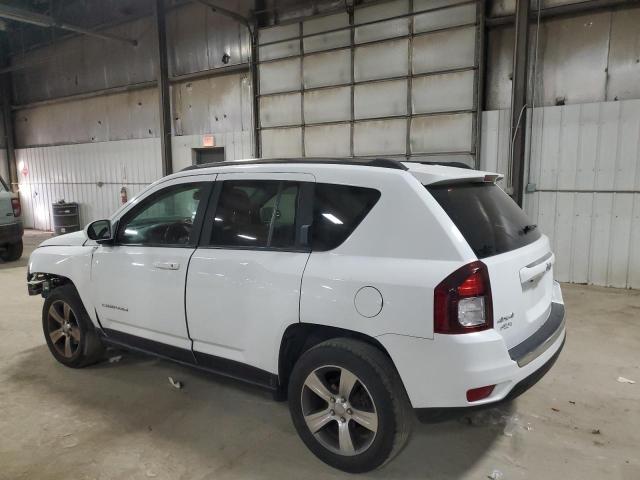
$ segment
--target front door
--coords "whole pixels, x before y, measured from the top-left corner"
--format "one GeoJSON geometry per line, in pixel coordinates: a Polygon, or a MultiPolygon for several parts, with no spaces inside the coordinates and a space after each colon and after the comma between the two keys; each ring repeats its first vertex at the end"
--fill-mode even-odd
{"type": "Polygon", "coordinates": [[[313,176],[306,174],[277,174],[236,173],[219,175],[212,197],[212,204],[206,213],[200,245],[192,257],[188,274],[186,297],[187,318],[195,356],[199,363],[215,368],[219,358],[238,361],[276,374],[279,342],[286,327],[299,321],[299,303],[301,279],[310,252],[302,240],[303,225],[311,222],[304,215],[313,183],[313,176]]]}
{"type": "Polygon", "coordinates": [[[106,333],[114,338],[123,340],[149,350],[155,350],[162,346],[167,356],[188,360],[192,358],[190,351],[191,346],[186,325],[184,302],[186,275],[190,258],[195,250],[203,215],[215,176],[199,176],[178,179],[165,186],[160,186],[142,199],[119,220],[114,245],[100,245],[95,251],[92,263],[92,290],[99,320],[106,333]]]}

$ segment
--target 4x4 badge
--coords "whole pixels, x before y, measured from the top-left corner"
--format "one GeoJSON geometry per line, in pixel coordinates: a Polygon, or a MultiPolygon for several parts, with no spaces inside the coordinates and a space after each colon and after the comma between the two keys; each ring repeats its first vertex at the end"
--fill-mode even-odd
{"type": "Polygon", "coordinates": [[[500,326],[499,330],[501,331],[509,328],[512,326],[512,322],[510,321],[514,316],[514,312],[512,312],[502,317],[496,322],[500,326]]]}

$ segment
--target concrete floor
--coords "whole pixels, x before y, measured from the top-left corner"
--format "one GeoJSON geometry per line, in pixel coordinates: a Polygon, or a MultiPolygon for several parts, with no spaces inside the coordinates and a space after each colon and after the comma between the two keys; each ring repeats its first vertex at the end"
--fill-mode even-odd
{"type": "MultiPolygon", "coordinates": [[[[27,255],[44,236],[28,231],[24,259],[10,264],[0,264],[0,300],[3,338],[0,349],[0,479],[139,479],[340,478],[347,477],[317,461],[297,438],[285,403],[274,403],[267,394],[235,382],[204,374],[164,361],[124,352],[121,362],[105,363],[82,370],[67,369],[54,361],[47,350],[40,327],[41,297],[27,297],[25,283],[27,255]],[[184,381],[185,389],[177,390],[169,385],[168,376],[184,381]]],[[[505,478],[565,479],[640,479],[640,292],[564,285],[569,334],[565,350],[551,372],[531,390],[511,404],[437,424],[416,424],[409,446],[389,465],[362,478],[433,479],[450,478],[485,479],[498,469],[505,478]],[[618,383],[618,376],[636,380],[636,384],[618,383]]]]}

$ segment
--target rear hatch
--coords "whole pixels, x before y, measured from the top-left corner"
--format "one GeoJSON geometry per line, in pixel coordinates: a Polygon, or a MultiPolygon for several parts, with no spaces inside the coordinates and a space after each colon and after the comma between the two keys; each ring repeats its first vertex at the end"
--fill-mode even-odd
{"type": "Polygon", "coordinates": [[[542,235],[513,200],[498,186],[492,182],[457,182],[425,186],[458,228],[476,255],[488,268],[491,287],[495,330],[501,334],[508,348],[519,344],[530,336],[543,325],[550,313],[553,294],[553,266],[555,258],[550,249],[548,238],[542,235]]]}
{"type": "Polygon", "coordinates": [[[12,195],[3,179],[0,176],[0,225],[4,225],[10,223],[15,223],[15,218],[13,214],[13,209],[11,201],[12,195]]]}

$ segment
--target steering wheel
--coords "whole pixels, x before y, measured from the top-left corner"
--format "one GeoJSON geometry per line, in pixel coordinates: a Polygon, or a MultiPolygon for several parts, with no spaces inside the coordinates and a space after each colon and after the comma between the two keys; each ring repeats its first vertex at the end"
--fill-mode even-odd
{"type": "Polygon", "coordinates": [[[176,244],[180,245],[188,243],[190,237],[191,231],[191,225],[186,223],[174,223],[166,226],[162,236],[164,244],[176,244]]]}

